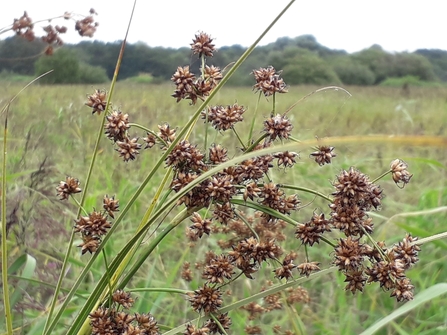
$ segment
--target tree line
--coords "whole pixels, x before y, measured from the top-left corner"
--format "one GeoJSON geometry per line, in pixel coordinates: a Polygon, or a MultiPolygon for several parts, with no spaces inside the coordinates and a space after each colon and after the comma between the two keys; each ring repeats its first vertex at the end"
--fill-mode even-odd
{"type": "MultiPolygon", "coordinates": [[[[378,45],[350,54],[343,50],[334,50],[321,45],[313,35],[305,35],[294,38],[284,37],[273,43],[256,48],[247,60],[228,83],[232,85],[252,85],[253,78],[250,74],[252,70],[270,65],[283,72],[282,77],[290,85],[307,84],[377,85],[390,78],[402,78],[410,76],[426,82],[447,82],[447,51],[434,49],[421,49],[411,53],[407,52],[391,53],[384,50],[378,45]]],[[[43,55],[44,45],[39,41],[29,42],[17,36],[0,41],[0,71],[25,75],[38,75],[50,69],[59,69],[45,79],[47,83],[99,83],[112,79],[121,42],[108,43],[97,41],[84,41],[74,45],[64,45],[51,56],[43,55]]],[[[142,73],[150,74],[155,83],[169,80],[178,66],[190,65],[193,71],[197,71],[200,64],[196,57],[192,57],[189,47],[176,49],[159,47],[150,47],[143,43],[126,44],[125,55],[120,69],[119,80],[137,76],[142,73]]],[[[211,63],[223,69],[235,62],[246,49],[239,45],[221,47],[215,55],[211,63]]]]}

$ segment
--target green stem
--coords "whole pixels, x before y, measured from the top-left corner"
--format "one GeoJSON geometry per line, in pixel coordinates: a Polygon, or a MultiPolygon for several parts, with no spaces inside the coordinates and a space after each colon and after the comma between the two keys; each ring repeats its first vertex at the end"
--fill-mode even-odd
{"type": "Polygon", "coordinates": [[[129,123],[129,126],[132,127],[138,128],[143,130],[151,134],[157,138],[163,145],[163,146],[167,147],[168,146],[167,142],[157,134],[157,133],[150,129],[142,125],[134,123],[129,123]]]}
{"type": "Polygon", "coordinates": [[[150,256],[153,251],[170,232],[176,227],[184,220],[190,216],[194,209],[188,210],[185,208],[172,220],[170,224],[161,231],[150,243],[147,247],[142,253],[136,263],[133,265],[124,278],[123,278],[118,286],[119,289],[123,289],[146,260],[150,256]]]}
{"type": "Polygon", "coordinates": [[[272,115],[275,116],[276,106],[276,92],[273,93],[272,104],[272,115]]]}
{"type": "Polygon", "coordinates": [[[254,128],[255,122],[257,116],[258,110],[259,105],[262,92],[260,91],[258,95],[258,97],[255,108],[254,114],[252,118],[252,120],[249,132],[247,142],[247,146],[249,146],[251,141],[254,128]]]}
{"type": "Polygon", "coordinates": [[[261,141],[269,136],[269,134],[267,133],[265,133],[261,136],[254,142],[245,150],[245,153],[253,151],[253,150],[261,141]]]}
{"type": "Polygon", "coordinates": [[[245,150],[245,146],[237,131],[236,131],[234,127],[231,127],[231,128],[233,132],[236,136],[243,149],[244,150],[245,150]]]}
{"type": "Polygon", "coordinates": [[[307,188],[299,186],[290,185],[284,184],[280,184],[279,187],[287,189],[291,189],[301,191],[312,194],[316,195],[330,202],[333,202],[333,199],[317,191],[307,188]]]}
{"type": "Polygon", "coordinates": [[[179,289],[173,288],[133,288],[135,289],[130,289],[127,291],[132,292],[154,292],[161,293],[159,292],[173,293],[185,295],[192,291],[179,289]]]}
{"type": "Polygon", "coordinates": [[[387,171],[382,174],[376,178],[371,182],[372,184],[376,183],[376,182],[384,177],[390,173],[392,173],[392,170],[388,170],[390,171],[387,171]]]}
{"type": "Polygon", "coordinates": [[[260,240],[260,239],[258,235],[254,229],[246,219],[244,216],[236,212],[234,213],[244,222],[247,227],[252,233],[256,238],[259,242],[260,240]]]}
{"type": "Polygon", "coordinates": [[[113,297],[112,299],[113,290],[111,284],[111,279],[110,275],[109,268],[105,251],[106,250],[102,249],[102,254],[103,254],[106,271],[106,275],[108,276],[109,294],[109,306],[111,306],[112,302],[113,297]]]}
{"type": "Polygon", "coordinates": [[[9,108],[9,104],[6,108],[6,112],[4,128],[3,145],[3,153],[2,176],[2,194],[1,209],[2,214],[1,225],[2,226],[1,231],[2,249],[1,247],[2,255],[2,280],[3,296],[4,314],[5,316],[7,333],[13,335],[12,318],[9,293],[8,276],[8,255],[7,240],[6,201],[6,166],[7,144],[7,135],[8,131],[7,122],[8,117],[7,113],[9,108]]]}
{"type": "MultiPolygon", "coordinates": [[[[130,26],[130,21],[123,41],[121,46],[114,73],[107,99],[106,106],[97,135],[94,149],[85,184],[80,203],[83,206],[92,174],[93,168],[94,167],[99,150],[99,144],[102,136],[108,108],[111,104],[111,98],[113,94],[119,71],[123,57],[126,42],[130,26]]],[[[43,332],[44,335],[50,334],[56,325],[64,310],[74,293],[75,287],[73,287],[68,296],[65,297],[65,300],[52,322],[51,319],[58,300],[58,296],[62,285],[62,282],[65,277],[66,270],[74,239],[74,228],[72,231],[60,273],[60,274],[53,297],[48,315],[43,332]]],[[[97,253],[94,257],[91,258],[88,269],[96,258],[97,253]]],[[[132,18],[135,9],[136,1],[135,0],[133,6],[131,17],[132,18]]],[[[77,219],[80,215],[81,211],[81,207],[78,208],[77,219]]],[[[81,283],[78,280],[78,285],[81,283]]]]}

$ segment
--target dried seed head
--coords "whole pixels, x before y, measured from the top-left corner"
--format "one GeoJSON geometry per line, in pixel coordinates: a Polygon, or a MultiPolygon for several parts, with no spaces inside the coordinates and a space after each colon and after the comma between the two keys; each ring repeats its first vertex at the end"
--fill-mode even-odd
{"type": "Polygon", "coordinates": [[[218,288],[212,287],[205,283],[203,286],[193,292],[189,293],[189,300],[191,303],[192,308],[196,311],[200,312],[202,311],[206,314],[213,313],[217,311],[222,304],[222,294],[218,288]]]}
{"type": "Polygon", "coordinates": [[[222,284],[226,280],[230,280],[235,272],[233,270],[234,266],[233,266],[231,257],[227,255],[222,255],[218,256],[215,256],[210,259],[205,266],[203,272],[202,277],[206,279],[210,283],[217,283],[222,284]]]}
{"type": "Polygon", "coordinates": [[[120,156],[121,157],[122,157],[124,161],[134,160],[139,153],[140,148],[141,150],[141,146],[142,145],[137,142],[139,138],[138,137],[131,139],[130,138],[126,136],[123,141],[117,141],[116,143],[118,147],[118,148],[114,149],[119,152],[120,156]]]}
{"type": "Polygon", "coordinates": [[[94,20],[93,16],[89,15],[84,18],[84,19],[76,21],[75,27],[76,31],[78,31],[79,35],[85,37],[93,37],[93,36],[96,31],[96,27],[98,26],[98,22],[94,22],[94,20]]]}
{"type": "Polygon", "coordinates": [[[301,275],[305,275],[307,277],[313,272],[315,272],[320,271],[319,264],[321,263],[317,262],[304,262],[306,263],[299,264],[297,267],[301,275]]]}
{"type": "Polygon", "coordinates": [[[398,259],[393,259],[391,254],[388,254],[389,261],[387,260],[382,261],[374,263],[372,267],[365,270],[365,272],[369,277],[367,282],[379,282],[381,287],[386,290],[389,290],[395,288],[395,284],[397,280],[405,278],[404,269],[404,262],[398,259]]]}
{"type": "Polygon", "coordinates": [[[166,159],[167,166],[171,166],[175,169],[179,171],[185,172],[190,170],[195,171],[201,171],[205,166],[203,161],[204,155],[196,148],[198,147],[191,144],[187,140],[183,140],[176,145],[166,159]]]}
{"type": "Polygon", "coordinates": [[[128,309],[133,306],[133,305],[135,301],[131,296],[130,292],[126,292],[122,290],[116,290],[112,295],[112,297],[113,301],[122,306],[126,309],[128,309]]]}
{"type": "Polygon", "coordinates": [[[345,282],[347,282],[348,283],[345,288],[346,291],[350,290],[353,294],[357,291],[363,292],[364,287],[366,283],[367,278],[364,274],[363,270],[360,270],[356,271],[349,271],[345,273],[346,277],[345,282]]]}
{"type": "Polygon", "coordinates": [[[211,57],[213,56],[213,52],[216,51],[215,46],[216,45],[212,44],[213,39],[207,34],[203,32],[198,33],[200,34],[196,34],[194,40],[193,38],[193,43],[189,44],[191,45],[191,49],[193,52],[193,54],[198,54],[200,58],[203,55],[207,57],[211,57]]]}
{"type": "Polygon", "coordinates": [[[120,111],[114,111],[106,116],[107,122],[105,125],[105,133],[109,139],[113,140],[114,142],[118,141],[122,141],[125,139],[127,131],[130,127],[129,125],[128,114],[124,114],[120,111]]]}
{"type": "Polygon", "coordinates": [[[190,263],[188,262],[184,262],[182,266],[181,277],[183,279],[186,281],[191,282],[193,278],[192,276],[192,272],[190,268],[190,263]]]}
{"type": "Polygon", "coordinates": [[[352,272],[357,271],[362,268],[365,254],[363,245],[359,241],[359,239],[354,239],[350,236],[345,239],[340,239],[338,245],[334,250],[335,254],[335,258],[333,263],[338,266],[341,271],[352,272]]]}
{"type": "Polygon", "coordinates": [[[282,266],[274,270],[275,274],[275,278],[276,277],[280,279],[284,278],[287,280],[291,278],[292,278],[292,270],[296,268],[297,266],[293,263],[294,259],[288,254],[284,259],[282,263],[282,266]]]}
{"type": "Polygon", "coordinates": [[[85,104],[93,109],[91,114],[93,114],[98,111],[98,115],[106,109],[107,100],[106,91],[96,89],[94,93],[91,95],[87,96],[88,101],[85,104]]]}
{"type": "Polygon", "coordinates": [[[157,143],[157,137],[153,134],[149,132],[147,132],[147,137],[145,137],[144,136],[143,141],[146,142],[146,147],[145,145],[144,149],[151,148],[157,143]]]}
{"type": "Polygon", "coordinates": [[[111,228],[111,222],[107,221],[107,216],[100,212],[94,211],[87,216],[81,217],[77,220],[75,220],[76,223],[75,228],[75,232],[81,232],[83,235],[96,236],[100,237],[106,234],[109,228],[111,228]]]}
{"type": "Polygon", "coordinates": [[[69,196],[73,194],[79,193],[83,190],[79,187],[80,183],[79,180],[71,177],[67,176],[65,181],[61,181],[56,189],[57,190],[57,194],[60,198],[60,200],[64,200],[68,199],[69,196]]]}
{"type": "Polygon", "coordinates": [[[281,71],[277,72],[272,66],[265,68],[261,68],[252,72],[255,77],[256,83],[253,88],[256,92],[260,91],[267,97],[272,95],[276,93],[287,93],[287,86],[282,78],[280,77],[281,71]]]}
{"type": "Polygon", "coordinates": [[[303,244],[312,246],[314,243],[318,243],[323,233],[331,231],[329,223],[329,220],[326,220],[323,213],[321,214],[314,213],[310,221],[303,224],[298,224],[295,233],[296,238],[301,240],[303,244]]]}
{"type": "Polygon", "coordinates": [[[286,290],[287,294],[287,303],[290,304],[294,304],[300,302],[309,303],[310,301],[310,297],[308,291],[300,286],[294,288],[293,287],[286,290]]]}
{"type": "Polygon", "coordinates": [[[207,327],[197,328],[191,324],[187,324],[189,325],[186,325],[186,329],[184,333],[182,334],[187,335],[210,335],[209,330],[207,327]]]}
{"type": "Polygon", "coordinates": [[[228,151],[225,147],[224,149],[220,144],[213,144],[209,150],[209,159],[212,164],[217,165],[221,163],[226,162],[228,159],[228,151]]]}
{"type": "Polygon", "coordinates": [[[117,198],[115,201],[115,196],[109,197],[107,196],[109,195],[105,195],[103,199],[103,209],[107,212],[110,217],[114,218],[114,212],[120,211],[119,210],[119,201],[117,198]]]}
{"type": "Polygon", "coordinates": [[[242,115],[245,111],[244,106],[239,106],[236,102],[235,104],[226,106],[216,106],[210,107],[206,110],[202,111],[202,119],[207,119],[210,124],[211,122],[215,129],[223,131],[233,128],[235,123],[242,121],[243,119],[242,115]]]}
{"type": "Polygon", "coordinates": [[[404,277],[396,280],[394,289],[393,290],[390,296],[395,297],[398,302],[404,301],[408,301],[413,300],[414,296],[413,295],[414,286],[411,283],[410,279],[406,277],[404,277]]]}
{"type": "Polygon", "coordinates": [[[212,220],[208,219],[203,219],[200,215],[199,213],[194,212],[192,217],[191,220],[194,224],[189,227],[190,234],[188,234],[189,237],[193,236],[192,240],[197,240],[197,238],[200,238],[205,234],[209,235],[211,231],[212,220]]]}
{"type": "Polygon", "coordinates": [[[289,136],[293,127],[289,119],[284,115],[277,114],[276,116],[272,116],[264,121],[264,131],[269,135],[268,140],[273,142],[276,138],[283,139],[288,139],[289,136]]]}
{"type": "Polygon", "coordinates": [[[77,246],[82,248],[81,249],[82,254],[85,254],[87,251],[91,253],[91,254],[96,252],[99,246],[100,242],[100,240],[98,236],[83,235],[83,243],[77,246]]]}
{"type": "Polygon", "coordinates": [[[100,307],[89,315],[90,321],[90,325],[92,328],[92,334],[112,334],[115,332],[116,326],[114,321],[111,317],[112,312],[108,308],[100,307]]]}
{"type": "Polygon", "coordinates": [[[392,177],[397,186],[401,187],[402,188],[407,184],[409,183],[413,175],[408,172],[408,164],[403,161],[399,159],[396,159],[392,162],[391,163],[390,168],[392,172],[392,177]]]}
{"type": "Polygon", "coordinates": [[[403,265],[406,270],[409,268],[419,260],[418,256],[418,252],[421,250],[419,245],[413,243],[419,239],[417,237],[413,238],[411,234],[407,234],[403,240],[396,245],[393,246],[392,250],[395,254],[395,258],[403,261],[403,265]]]}
{"type": "Polygon", "coordinates": [[[240,308],[247,311],[249,312],[248,320],[254,320],[266,311],[262,306],[255,302],[252,302],[240,308]]]}
{"type": "Polygon", "coordinates": [[[325,164],[330,164],[332,160],[332,158],[336,157],[336,155],[333,151],[335,147],[322,146],[318,146],[317,148],[316,146],[316,151],[310,154],[310,156],[314,157],[315,161],[316,162],[321,166],[325,164]]]}
{"type": "Polygon", "coordinates": [[[273,157],[277,159],[278,159],[278,167],[284,166],[284,168],[291,167],[296,163],[295,157],[299,157],[298,153],[286,151],[284,152],[279,152],[274,154],[273,157]]]}

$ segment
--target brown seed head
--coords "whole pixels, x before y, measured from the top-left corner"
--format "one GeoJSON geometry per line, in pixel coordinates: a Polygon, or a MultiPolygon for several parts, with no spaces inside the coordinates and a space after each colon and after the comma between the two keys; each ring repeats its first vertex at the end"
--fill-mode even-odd
{"type": "Polygon", "coordinates": [[[193,52],[193,54],[198,54],[200,58],[203,55],[207,57],[211,57],[213,56],[213,52],[216,51],[215,46],[216,45],[212,44],[213,39],[207,34],[203,32],[198,33],[200,34],[196,34],[194,40],[193,38],[193,43],[189,44],[191,45],[191,49],[193,52]]]}
{"type": "Polygon", "coordinates": [[[221,328],[222,328],[226,331],[229,329],[232,323],[231,319],[228,316],[228,311],[227,313],[218,315],[217,319],[221,327],[212,319],[208,319],[204,325],[204,327],[208,328],[210,333],[211,334],[215,334],[219,333],[220,334],[224,334],[224,333],[221,328]]]}
{"type": "Polygon", "coordinates": [[[403,161],[399,159],[396,159],[392,162],[391,163],[390,168],[392,172],[392,177],[397,186],[401,187],[402,188],[407,184],[409,183],[413,175],[408,172],[408,164],[403,161]]]}
{"type": "Polygon", "coordinates": [[[114,111],[106,116],[107,122],[105,125],[105,133],[109,139],[113,140],[114,142],[118,141],[122,141],[125,139],[127,131],[130,127],[129,125],[128,114],[124,114],[120,111],[114,111]]]}
{"type": "Polygon", "coordinates": [[[267,97],[272,95],[276,93],[288,93],[287,86],[282,78],[280,77],[281,71],[277,72],[272,66],[265,68],[261,68],[252,72],[255,77],[256,83],[253,88],[256,92],[260,91],[267,97]]]}
{"type": "Polygon", "coordinates": [[[93,115],[97,111],[99,116],[101,112],[105,110],[107,101],[107,95],[106,91],[96,89],[94,93],[91,95],[87,96],[88,101],[85,104],[93,109],[92,113],[93,115]]]}
{"type": "Polygon", "coordinates": [[[79,187],[80,183],[79,180],[71,177],[67,176],[65,181],[61,181],[56,189],[57,190],[57,194],[60,198],[60,200],[67,200],[70,195],[78,193],[82,191],[83,190],[79,187]]]}
{"type": "Polygon", "coordinates": [[[122,290],[116,290],[112,295],[112,297],[113,301],[122,306],[126,309],[128,309],[133,306],[133,305],[135,301],[131,296],[130,292],[126,292],[122,290]]]}
{"type": "Polygon", "coordinates": [[[109,197],[107,196],[109,195],[105,195],[103,199],[103,209],[107,212],[110,217],[114,218],[114,213],[118,211],[119,211],[119,201],[117,198],[115,201],[115,196],[109,197]]]}
{"type": "Polygon", "coordinates": [[[189,300],[191,303],[192,308],[196,311],[200,312],[202,311],[206,314],[213,313],[217,311],[222,304],[222,294],[218,288],[214,288],[208,285],[209,284],[204,284],[203,286],[193,292],[189,293],[189,300]]]}
{"type": "Polygon", "coordinates": [[[140,148],[141,150],[141,146],[142,145],[137,142],[139,138],[138,137],[131,139],[130,138],[126,136],[123,141],[117,141],[116,143],[118,148],[114,149],[119,152],[120,157],[122,157],[125,162],[126,162],[130,160],[134,160],[139,153],[140,148]]]}
{"type": "Polygon", "coordinates": [[[141,314],[137,313],[135,313],[135,319],[138,324],[140,328],[144,330],[145,331],[140,334],[145,335],[159,335],[160,333],[159,328],[155,319],[150,313],[145,314],[145,313],[141,314]]]}
{"type": "Polygon", "coordinates": [[[318,146],[317,148],[316,146],[316,151],[310,154],[310,156],[314,157],[315,161],[321,166],[325,164],[330,164],[332,160],[332,158],[336,157],[336,155],[333,151],[335,147],[322,146],[318,146]]]}
{"type": "Polygon", "coordinates": [[[268,140],[273,142],[276,138],[283,139],[288,139],[289,136],[293,127],[289,119],[284,115],[277,114],[276,116],[272,116],[264,121],[264,131],[269,135],[268,140]]]}

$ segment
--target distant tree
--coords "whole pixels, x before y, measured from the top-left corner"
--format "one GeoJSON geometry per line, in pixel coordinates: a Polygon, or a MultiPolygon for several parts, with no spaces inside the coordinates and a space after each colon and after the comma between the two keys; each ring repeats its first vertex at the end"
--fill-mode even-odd
{"type": "Polygon", "coordinates": [[[52,57],[43,56],[39,58],[35,65],[36,67],[36,75],[40,75],[53,69],[53,72],[46,76],[41,79],[42,83],[50,84],[77,83],[79,82],[79,62],[73,53],[66,49],[57,49],[52,57]]]}
{"type": "Polygon", "coordinates": [[[436,78],[433,68],[432,64],[428,60],[428,59],[421,55],[413,53],[405,53],[398,53],[394,55],[395,59],[394,65],[392,71],[392,77],[398,77],[413,76],[417,77],[421,80],[426,81],[434,81],[436,78]]]}
{"type": "Polygon", "coordinates": [[[310,52],[306,52],[290,60],[287,65],[284,66],[282,76],[287,84],[315,84],[319,85],[326,84],[339,84],[340,80],[334,70],[322,59],[316,55],[310,52]]]}
{"type": "Polygon", "coordinates": [[[366,66],[374,73],[375,77],[375,84],[379,83],[385,79],[390,76],[392,67],[394,62],[393,56],[385,51],[378,45],[374,45],[369,48],[361,51],[357,53],[353,54],[353,58],[362,64],[366,66]]]}
{"type": "Polygon", "coordinates": [[[14,36],[3,40],[0,46],[0,71],[5,70],[19,74],[30,75],[34,74],[34,63],[45,50],[45,44],[39,40],[37,40],[30,42],[18,36],[14,36]]]}
{"type": "Polygon", "coordinates": [[[341,56],[331,60],[332,67],[343,84],[348,85],[358,85],[362,86],[367,85],[373,85],[375,81],[375,77],[373,72],[367,66],[360,63],[350,56],[341,56]]]}
{"type": "Polygon", "coordinates": [[[428,59],[431,64],[432,64],[434,73],[439,79],[443,81],[447,81],[447,51],[438,49],[420,49],[415,51],[416,54],[421,55],[428,59]]]}

